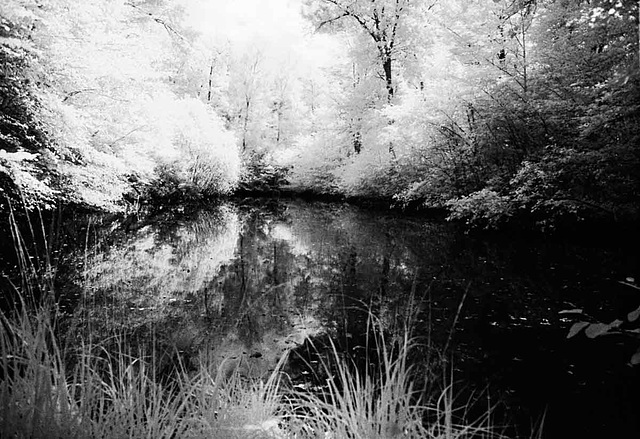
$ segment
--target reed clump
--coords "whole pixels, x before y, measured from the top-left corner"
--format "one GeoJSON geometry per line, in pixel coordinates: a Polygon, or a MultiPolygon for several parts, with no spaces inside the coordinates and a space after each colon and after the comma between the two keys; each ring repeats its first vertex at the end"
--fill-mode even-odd
{"type": "Polygon", "coordinates": [[[131,355],[124,346],[117,352],[106,352],[99,346],[87,344],[78,347],[71,353],[62,351],[55,337],[50,313],[42,309],[32,314],[24,312],[8,317],[3,314],[0,338],[0,437],[13,438],[207,438],[270,437],[280,429],[278,418],[281,396],[278,371],[265,381],[242,379],[239,374],[223,375],[221,367],[213,371],[204,363],[196,373],[180,372],[171,384],[163,384],[154,378],[153,365],[143,354],[131,355]],[[73,367],[68,367],[70,354],[73,358],[73,367]]]}
{"type": "Polygon", "coordinates": [[[286,356],[266,380],[252,380],[235,373],[229,375],[225,368],[201,363],[196,372],[181,371],[170,384],[162,384],[154,378],[152,361],[142,354],[132,355],[123,343],[117,352],[106,352],[100,345],[82,344],[71,353],[62,351],[56,339],[49,311],[42,308],[36,312],[22,311],[10,317],[3,315],[0,339],[0,437],[15,438],[248,438],[340,438],[385,439],[406,437],[417,438],[482,438],[497,437],[490,424],[490,414],[474,423],[465,425],[456,423],[453,390],[449,387],[431,403],[424,403],[425,395],[413,385],[413,370],[406,361],[413,342],[406,336],[397,346],[389,347],[380,339],[378,357],[381,362],[378,373],[361,372],[333,346],[332,359],[323,365],[329,378],[319,393],[302,391],[283,384],[286,356]],[[74,356],[73,366],[69,366],[69,354],[74,356]]]}
{"type": "Polygon", "coordinates": [[[425,394],[424,388],[415,388],[416,375],[434,376],[409,365],[410,352],[417,344],[406,327],[401,336],[387,342],[381,325],[372,324],[376,368],[358,368],[331,343],[327,361],[322,364],[327,380],[317,391],[304,391],[291,385],[286,375],[287,352],[267,378],[246,378],[237,371],[230,374],[225,364],[213,365],[203,356],[196,368],[186,368],[179,361],[170,381],[158,379],[153,352],[133,351],[124,334],[114,336],[116,340],[95,342],[86,338],[61,333],[63,328],[78,328],[75,324],[60,324],[58,316],[52,279],[55,272],[49,259],[37,266],[32,263],[18,229],[13,221],[14,240],[22,271],[22,287],[15,287],[16,306],[0,315],[0,437],[21,439],[86,438],[145,438],[162,439],[192,438],[361,439],[426,438],[458,439],[499,437],[491,424],[491,407],[482,418],[471,423],[459,422],[464,416],[458,416],[451,385],[435,396],[425,394]]]}
{"type": "Polygon", "coordinates": [[[299,405],[290,425],[292,437],[354,438],[363,439],[423,438],[446,439],[481,438],[496,438],[501,436],[492,424],[491,407],[487,409],[485,415],[471,422],[459,422],[465,419],[466,406],[455,402],[453,385],[449,385],[436,395],[428,395],[423,388],[415,388],[418,374],[433,376],[433,372],[414,368],[409,362],[411,351],[417,347],[417,341],[411,338],[406,328],[400,336],[393,337],[391,343],[384,337],[381,324],[374,323],[375,317],[370,315],[372,339],[366,342],[374,344],[375,367],[359,367],[341,353],[333,342],[329,339],[330,351],[328,359],[322,361],[323,376],[327,377],[319,392],[296,391],[292,399],[299,405]]]}

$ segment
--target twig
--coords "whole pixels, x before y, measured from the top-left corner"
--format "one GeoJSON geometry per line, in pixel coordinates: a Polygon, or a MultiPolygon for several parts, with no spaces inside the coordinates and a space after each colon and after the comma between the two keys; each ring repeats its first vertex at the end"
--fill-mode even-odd
{"type": "Polygon", "coordinates": [[[472,282],[470,280],[465,290],[462,298],[460,302],[450,331],[448,336],[447,341],[443,350],[443,355],[446,354],[454,333],[455,331],[455,327],[459,318],[465,300],[467,296],[472,282]]]}

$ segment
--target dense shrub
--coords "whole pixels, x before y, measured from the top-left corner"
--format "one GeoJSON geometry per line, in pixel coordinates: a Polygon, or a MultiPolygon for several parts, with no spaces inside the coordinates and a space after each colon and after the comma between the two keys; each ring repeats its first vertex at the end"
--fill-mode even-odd
{"type": "Polygon", "coordinates": [[[185,178],[183,182],[206,195],[228,194],[236,187],[242,171],[242,166],[236,139],[233,133],[227,130],[220,119],[201,101],[193,99],[183,99],[177,103],[176,122],[173,138],[173,142],[179,157],[172,166],[181,168],[177,175],[185,178]]]}
{"type": "Polygon", "coordinates": [[[463,220],[470,228],[478,228],[495,229],[506,222],[506,221],[512,214],[512,207],[509,198],[501,195],[489,189],[485,189],[459,198],[452,199],[446,203],[450,210],[449,220],[463,220]]]}
{"type": "Polygon", "coordinates": [[[288,180],[292,186],[319,193],[332,194],[338,192],[338,179],[335,172],[342,162],[341,152],[337,146],[341,144],[341,139],[335,135],[326,137],[316,134],[299,136],[290,155],[281,160],[284,166],[292,167],[288,180]]]}
{"type": "Polygon", "coordinates": [[[275,162],[270,155],[262,153],[254,153],[249,155],[245,160],[244,171],[240,179],[238,187],[240,190],[258,192],[266,192],[277,191],[281,187],[289,183],[289,175],[292,167],[275,162]]]}

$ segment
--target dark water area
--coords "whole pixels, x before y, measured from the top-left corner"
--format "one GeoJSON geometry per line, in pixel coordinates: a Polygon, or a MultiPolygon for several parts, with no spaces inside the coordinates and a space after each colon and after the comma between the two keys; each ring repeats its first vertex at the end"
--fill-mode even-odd
{"type": "Polygon", "coordinates": [[[508,433],[527,436],[531,425],[545,415],[543,437],[636,437],[640,436],[640,370],[627,365],[637,346],[626,339],[613,336],[590,340],[581,335],[567,341],[566,335],[574,320],[559,311],[578,307],[605,323],[622,317],[640,304],[640,292],[618,282],[640,277],[638,247],[635,239],[597,240],[595,236],[547,237],[514,234],[468,235],[453,224],[397,213],[364,209],[345,204],[286,200],[249,199],[195,210],[160,214],[139,220],[97,216],[76,218],[61,228],[69,252],[59,260],[57,288],[61,307],[70,318],[70,344],[83,338],[108,339],[111,334],[125,332],[133,345],[152,340],[160,346],[158,366],[169,371],[178,357],[187,366],[205,358],[254,376],[270,372],[284,351],[292,351],[288,372],[297,383],[311,378],[301,365],[315,361],[306,353],[310,343],[320,344],[329,337],[345,354],[357,358],[366,349],[368,313],[372,313],[388,335],[409,324],[418,343],[415,362],[442,355],[453,370],[454,387],[465,397],[483,391],[499,406],[495,412],[512,425],[508,433]]]}

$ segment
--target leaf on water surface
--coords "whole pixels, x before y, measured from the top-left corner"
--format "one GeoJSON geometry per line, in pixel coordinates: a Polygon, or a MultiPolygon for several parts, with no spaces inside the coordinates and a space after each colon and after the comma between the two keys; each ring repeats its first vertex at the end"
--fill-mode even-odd
{"type": "Polygon", "coordinates": [[[608,325],[611,328],[618,328],[625,322],[621,321],[623,320],[617,319],[613,321],[608,325]]]}
{"type": "Polygon", "coordinates": [[[582,314],[584,310],[580,309],[570,309],[568,310],[563,310],[559,311],[559,314],[582,314]]]}
{"type": "Polygon", "coordinates": [[[608,332],[612,328],[610,324],[599,323],[590,324],[585,331],[585,335],[589,338],[595,338],[608,332]]]}
{"type": "Polygon", "coordinates": [[[636,365],[640,364],[640,347],[636,352],[631,358],[630,363],[632,365],[636,365]]]}
{"type": "Polygon", "coordinates": [[[627,318],[629,322],[635,322],[640,316],[640,307],[637,308],[637,309],[629,313],[628,312],[627,318]]]}
{"type": "Polygon", "coordinates": [[[591,325],[590,324],[589,322],[578,322],[573,324],[567,336],[567,338],[571,338],[578,334],[581,330],[587,326],[591,325]]]}

